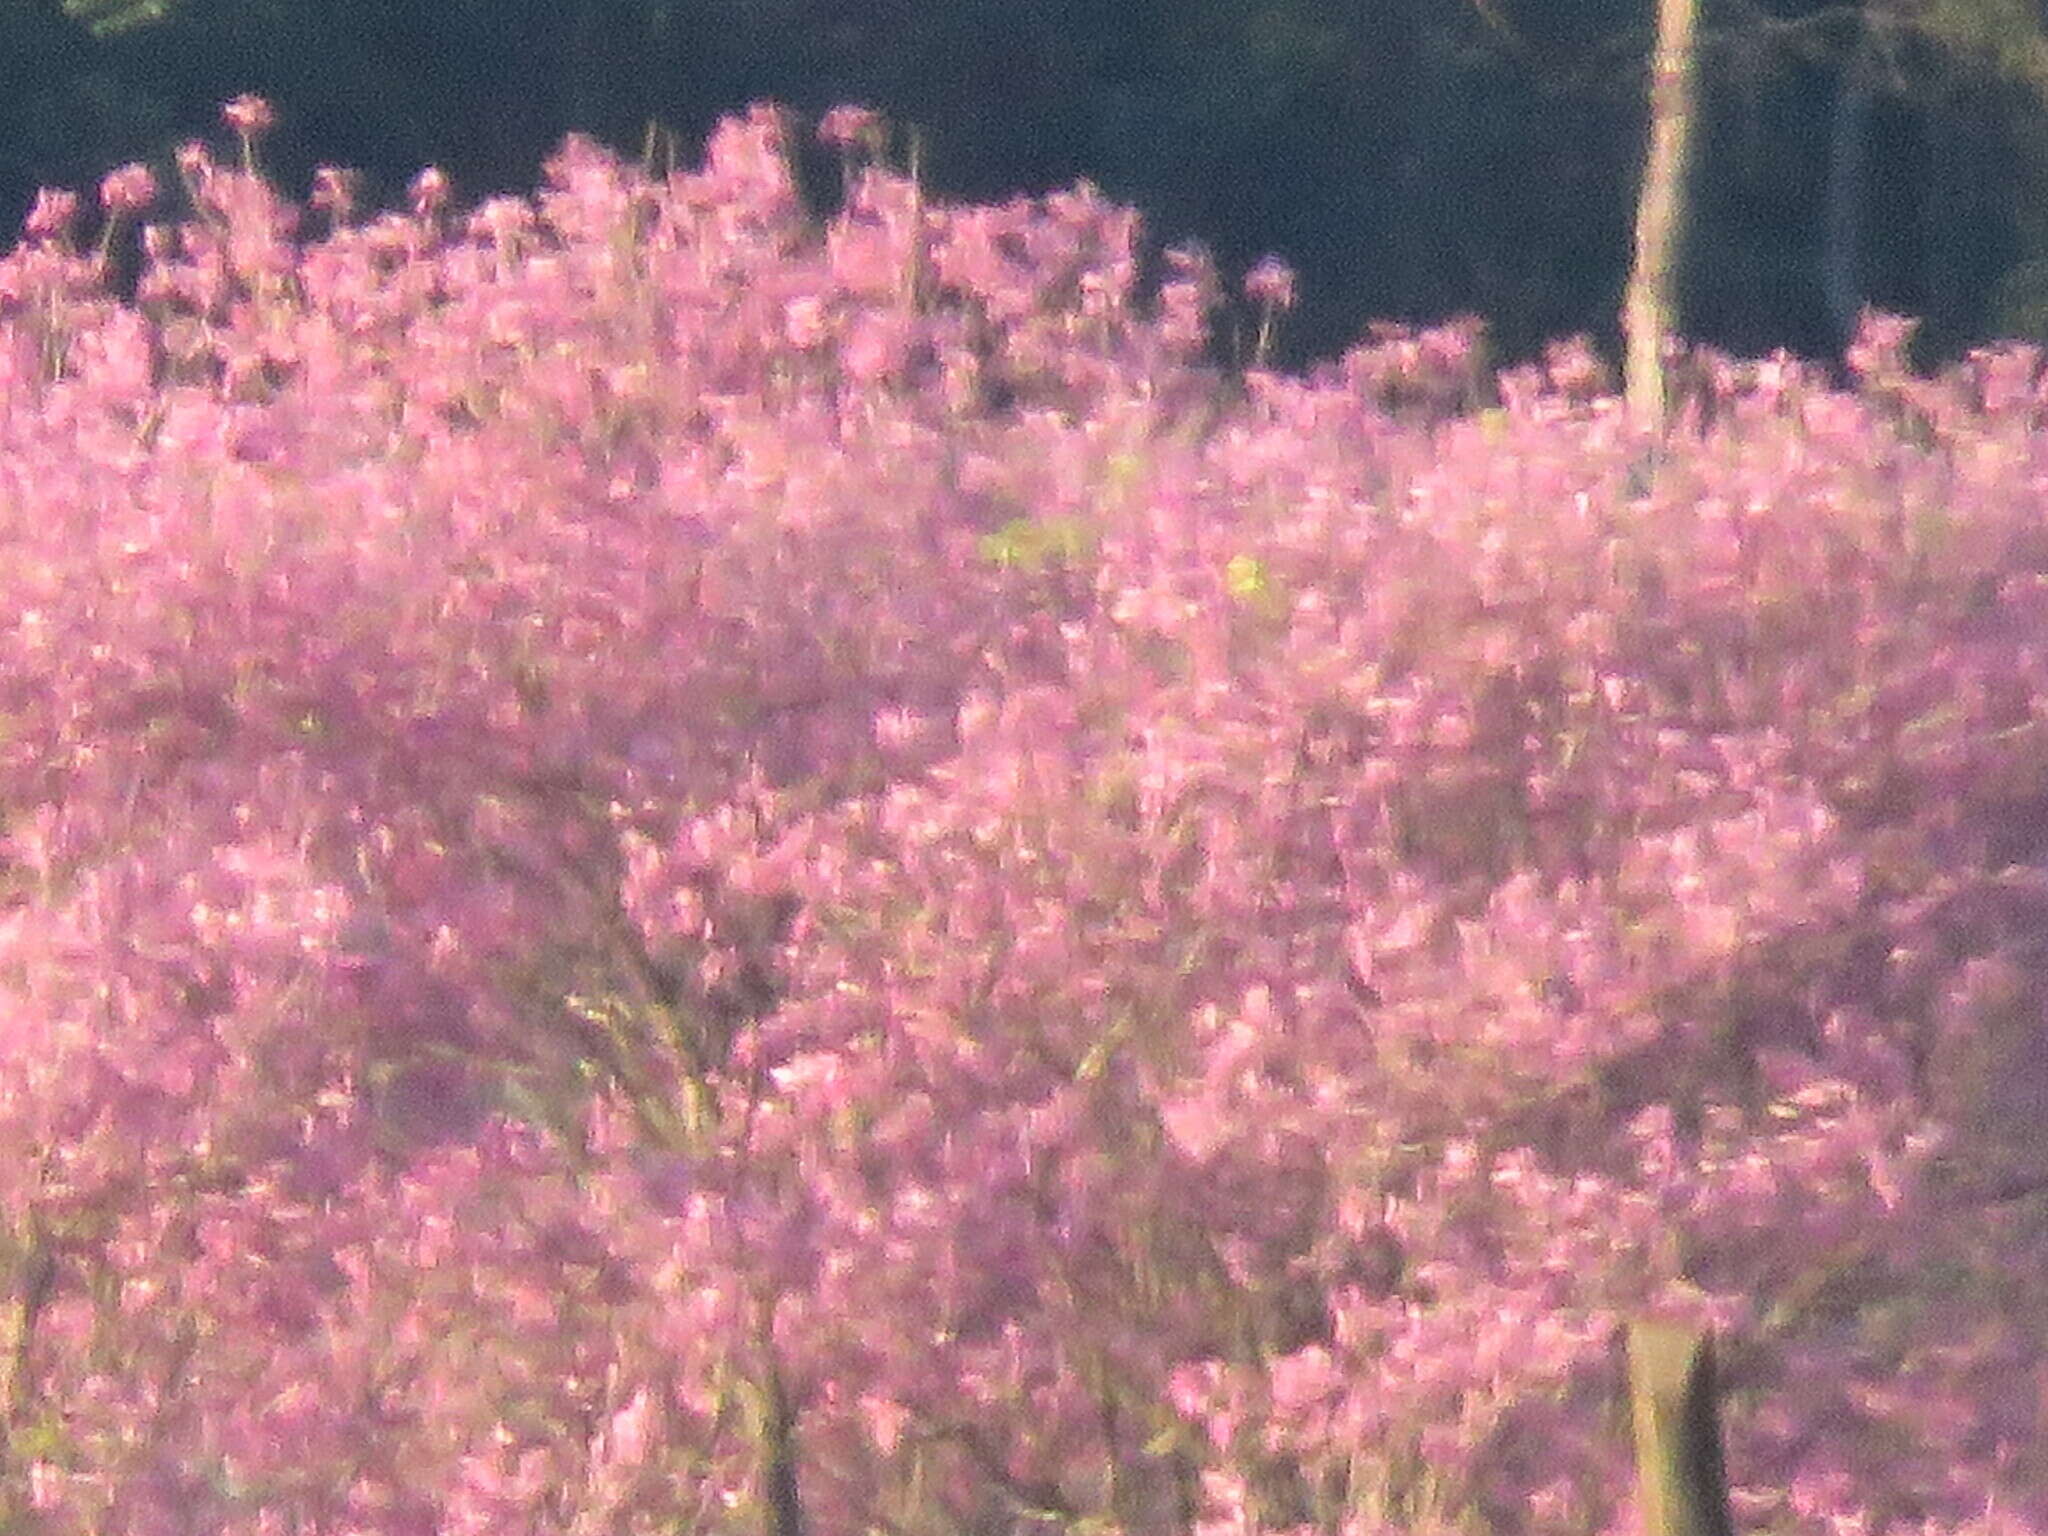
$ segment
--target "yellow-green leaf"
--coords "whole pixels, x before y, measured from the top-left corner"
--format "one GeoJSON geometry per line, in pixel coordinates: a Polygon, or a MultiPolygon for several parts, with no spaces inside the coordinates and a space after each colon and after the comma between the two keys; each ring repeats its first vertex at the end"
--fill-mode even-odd
{"type": "Polygon", "coordinates": [[[1230,559],[1225,570],[1226,584],[1233,597],[1242,600],[1251,600],[1263,595],[1267,589],[1266,573],[1262,562],[1255,557],[1245,554],[1237,554],[1230,559]]]}

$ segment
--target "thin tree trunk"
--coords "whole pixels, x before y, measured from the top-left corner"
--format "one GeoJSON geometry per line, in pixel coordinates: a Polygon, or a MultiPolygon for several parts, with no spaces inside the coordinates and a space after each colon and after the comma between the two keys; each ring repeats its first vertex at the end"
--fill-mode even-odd
{"type": "Polygon", "coordinates": [[[1847,66],[1835,109],[1825,196],[1825,239],[1821,269],[1823,292],[1830,314],[1844,346],[1855,340],[1862,304],[1859,258],[1861,249],[1866,138],[1875,94],[1873,45],[1867,34],[1859,43],[1847,66]]]}
{"type": "Polygon", "coordinates": [[[1702,1328],[1643,1318],[1631,1325],[1628,1342],[1629,1368],[1644,1536],[1733,1536],[1718,1410],[1716,1377],[1711,1336],[1702,1328]]]}
{"type": "Polygon", "coordinates": [[[1685,177],[1692,135],[1697,71],[1695,40],[1700,0],[1657,0],[1657,33],[1651,73],[1649,141],[1637,210],[1634,259],[1625,300],[1623,321],[1626,343],[1626,393],[1631,417],[1654,430],[1662,429],[1668,404],[1664,362],[1665,341],[1672,329],[1674,280],[1686,222],[1685,177]]]}

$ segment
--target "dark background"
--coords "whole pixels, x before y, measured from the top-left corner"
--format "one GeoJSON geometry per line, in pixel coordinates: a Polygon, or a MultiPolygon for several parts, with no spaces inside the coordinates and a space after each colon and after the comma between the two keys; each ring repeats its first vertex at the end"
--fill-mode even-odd
{"type": "MultiPolygon", "coordinates": [[[[1279,360],[1295,365],[1341,353],[1374,318],[1429,322],[1472,311],[1486,317],[1500,360],[1527,356],[1551,338],[1587,331],[1612,354],[1631,244],[1653,0],[0,0],[0,246],[10,245],[38,185],[92,189],[119,162],[147,158],[171,188],[169,150],[187,137],[230,146],[219,104],[245,91],[269,98],[280,120],[260,151],[265,170],[290,196],[305,198],[315,164],[359,167],[371,207],[392,206],[424,164],[448,171],[458,204],[535,187],[540,161],[577,128],[637,157],[653,120],[674,130],[686,166],[715,118],[765,98],[814,118],[838,102],[867,103],[921,134],[924,178],[936,196],[981,199],[1048,190],[1085,176],[1145,213],[1151,244],[1202,239],[1232,279],[1268,251],[1299,269],[1302,302],[1280,331],[1279,360]]],[[[2039,0],[1704,0],[1703,113],[1691,180],[1696,212],[1679,294],[1682,333],[1744,355],[1783,346],[1815,359],[1839,354],[1846,311],[1822,284],[1824,260],[1848,256],[1854,298],[1924,319],[1918,355],[1929,364],[1996,337],[2048,337],[2048,61],[2039,0]]],[[[806,180],[824,206],[837,188],[836,164],[820,156],[806,180]]]]}

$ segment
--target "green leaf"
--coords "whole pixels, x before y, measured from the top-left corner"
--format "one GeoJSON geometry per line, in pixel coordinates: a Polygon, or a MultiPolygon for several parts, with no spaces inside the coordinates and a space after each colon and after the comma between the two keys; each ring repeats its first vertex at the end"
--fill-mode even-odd
{"type": "Polygon", "coordinates": [[[982,536],[977,545],[981,558],[999,568],[1018,569],[1035,576],[1050,562],[1071,563],[1083,557],[1092,545],[1092,534],[1087,524],[1077,517],[1059,515],[1041,518],[1023,516],[1013,519],[994,532],[982,536]]]}
{"type": "Polygon", "coordinates": [[[1144,1454],[1149,1457],[1160,1457],[1172,1454],[1182,1446],[1188,1437],[1183,1426],[1175,1422],[1163,1428],[1144,1446],[1144,1454]]]}
{"type": "Polygon", "coordinates": [[[1233,596],[1241,601],[1253,600],[1263,595],[1267,590],[1266,572],[1263,563],[1251,555],[1237,554],[1227,562],[1225,574],[1227,587],[1233,596]]]}
{"type": "Polygon", "coordinates": [[[166,19],[170,11],[169,0],[62,0],[62,11],[71,19],[85,25],[95,38],[113,37],[166,19]]]}
{"type": "Polygon", "coordinates": [[[1276,618],[1288,610],[1283,584],[1272,576],[1262,560],[1250,554],[1239,553],[1226,562],[1224,573],[1225,584],[1233,602],[1267,619],[1276,618]]]}
{"type": "Polygon", "coordinates": [[[1074,1073],[1074,1080],[1078,1083],[1091,1081],[1101,1076],[1115,1051],[1130,1034],[1130,1019],[1121,1017],[1093,1043],[1074,1073]]]}

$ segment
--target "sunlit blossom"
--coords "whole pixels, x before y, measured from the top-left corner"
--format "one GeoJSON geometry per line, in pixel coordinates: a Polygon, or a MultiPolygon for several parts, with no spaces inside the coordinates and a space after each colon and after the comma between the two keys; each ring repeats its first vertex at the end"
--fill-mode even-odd
{"type": "Polygon", "coordinates": [[[267,100],[251,94],[243,94],[226,103],[222,111],[223,119],[246,139],[259,137],[273,126],[276,120],[275,111],[267,100]]]}
{"type": "Polygon", "coordinates": [[[121,167],[104,178],[100,187],[100,203],[110,213],[135,212],[147,207],[153,202],[157,194],[154,176],[145,164],[132,163],[121,167]]]}

